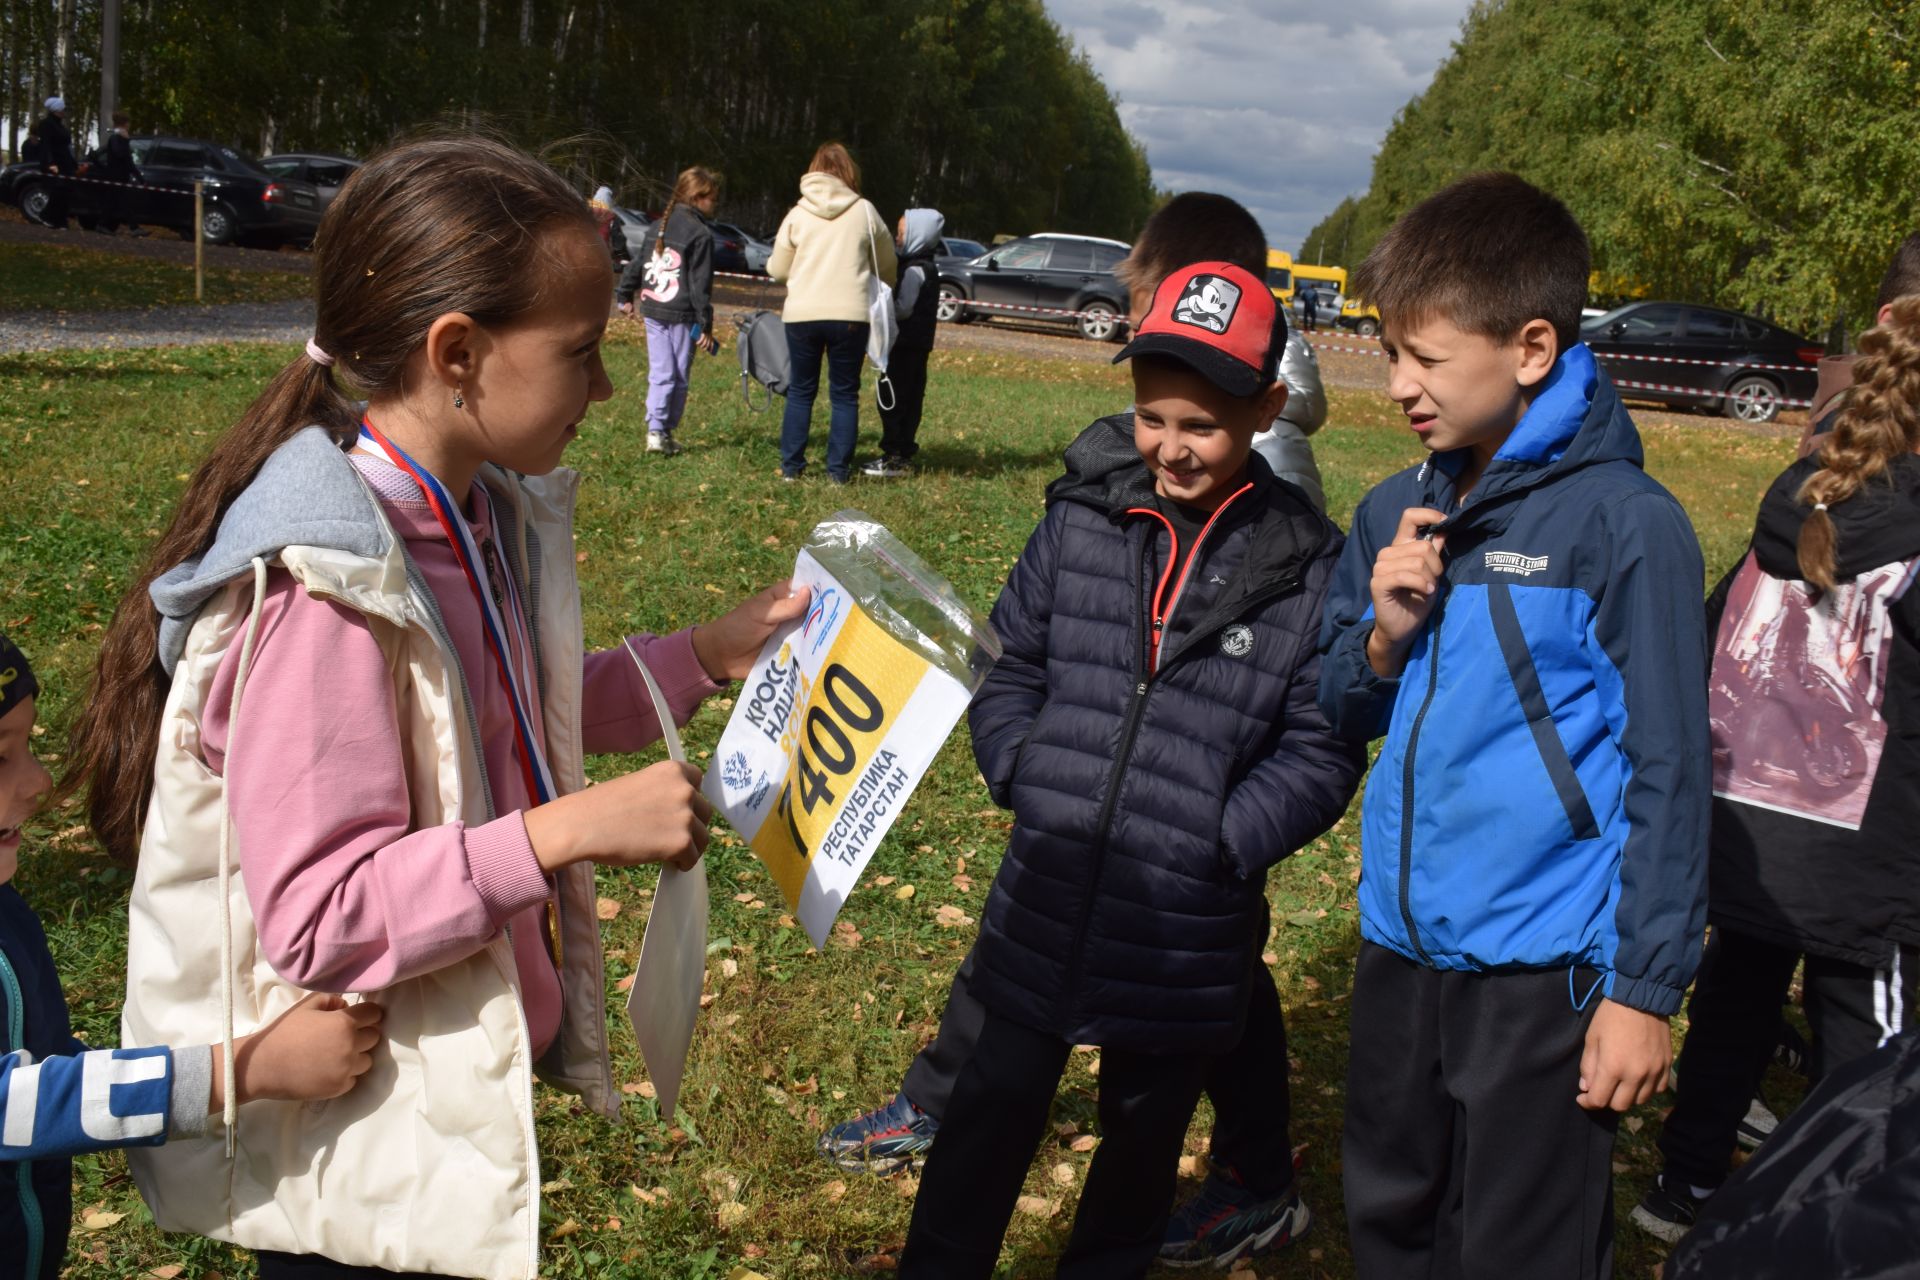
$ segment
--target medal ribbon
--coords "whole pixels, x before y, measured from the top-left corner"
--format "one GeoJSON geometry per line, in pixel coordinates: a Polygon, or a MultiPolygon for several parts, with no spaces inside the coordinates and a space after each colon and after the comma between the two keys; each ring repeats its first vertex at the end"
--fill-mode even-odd
{"type": "MultiPolygon", "coordinates": [[[[547,803],[558,793],[537,736],[533,732],[529,700],[523,695],[507,641],[508,626],[485,583],[485,569],[479,546],[458,503],[453,500],[438,480],[364,418],[359,439],[362,446],[404,471],[416,482],[451,546],[480,608],[488,650],[507,693],[514,720],[516,747],[527,789],[535,804],[547,803]]],[[[502,573],[509,608],[520,614],[517,590],[510,574],[502,573]]]]}

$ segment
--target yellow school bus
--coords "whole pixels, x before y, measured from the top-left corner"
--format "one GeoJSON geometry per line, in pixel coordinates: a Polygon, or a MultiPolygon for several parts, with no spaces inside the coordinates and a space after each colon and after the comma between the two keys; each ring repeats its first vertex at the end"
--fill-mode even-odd
{"type": "Polygon", "coordinates": [[[1274,296],[1284,302],[1290,301],[1294,291],[1292,258],[1289,253],[1270,247],[1267,254],[1267,283],[1274,296]]]}

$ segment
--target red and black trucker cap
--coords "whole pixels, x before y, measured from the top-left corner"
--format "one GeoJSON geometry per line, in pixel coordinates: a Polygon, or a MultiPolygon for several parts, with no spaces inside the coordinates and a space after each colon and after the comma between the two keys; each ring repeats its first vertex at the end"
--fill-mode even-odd
{"type": "Polygon", "coordinates": [[[1131,340],[1114,359],[1115,364],[1143,354],[1158,354],[1181,361],[1231,396],[1249,397],[1277,380],[1280,359],[1286,339],[1285,320],[1271,291],[1242,268],[1220,260],[1189,265],[1167,277],[1157,288],[1148,313],[1131,340]]]}

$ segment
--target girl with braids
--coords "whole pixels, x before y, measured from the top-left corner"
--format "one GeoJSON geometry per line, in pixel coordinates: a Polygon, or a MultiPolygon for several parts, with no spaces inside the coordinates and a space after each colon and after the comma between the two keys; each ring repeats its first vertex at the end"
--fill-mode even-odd
{"type": "Polygon", "coordinates": [[[1749,552],[1709,599],[1709,625],[1716,635],[1709,694],[1715,762],[1708,915],[1715,935],[1692,996],[1690,1029],[1677,1066],[1677,1103],[1660,1136],[1666,1170],[1633,1215],[1636,1224],[1675,1240],[1691,1225],[1700,1203],[1727,1176],[1737,1131],[1778,1039],[1780,1011],[1796,967],[1804,957],[1804,1004],[1813,1035],[1811,1074],[1817,1080],[1913,1024],[1920,953],[1920,607],[1920,455],[1920,295],[1893,301],[1882,324],[1862,337],[1851,396],[1816,451],[1781,474],[1763,499],[1749,552]]]}
{"type": "Polygon", "coordinates": [[[579,478],[558,465],[593,404],[613,394],[599,351],[610,310],[605,256],[585,201],[543,163],[485,137],[449,136],[401,144],[360,168],[329,208],[316,241],[316,334],[201,463],[157,547],[116,611],[72,745],[70,786],[88,784],[92,825],[112,854],[138,860],[131,906],[124,1044],[232,1043],[314,991],[378,995],[389,1040],[354,1093],[320,1106],[266,1101],[210,1119],[207,1137],[135,1154],[133,1172],[158,1224],[256,1248],[263,1278],[421,1273],[532,1280],[540,1253],[534,1074],[611,1118],[619,1107],[609,1068],[593,865],[693,864],[708,838],[697,770],[668,761],[585,789],[583,753],[636,750],[661,735],[658,705],[683,722],[705,696],[744,673],[765,637],[806,603],[779,584],[711,624],[586,654],[570,519],[579,478]],[[644,657],[666,694],[650,700],[636,658],[644,657]]]}
{"type": "Polygon", "coordinates": [[[632,314],[634,290],[640,286],[640,311],[644,320],[648,354],[648,452],[674,456],[684,451],[673,435],[684,414],[693,351],[696,345],[715,355],[719,348],[712,310],[713,238],[710,222],[722,187],[719,176],[704,167],[694,166],[679,174],[666,210],[652,234],[650,253],[631,259],[616,290],[616,301],[623,314],[632,314]]]}

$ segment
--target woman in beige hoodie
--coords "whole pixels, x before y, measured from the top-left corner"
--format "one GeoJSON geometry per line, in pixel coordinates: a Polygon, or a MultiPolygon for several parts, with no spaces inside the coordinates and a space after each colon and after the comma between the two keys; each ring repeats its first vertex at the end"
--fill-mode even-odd
{"type": "Polygon", "coordinates": [[[868,340],[868,287],[875,275],[892,285],[897,270],[892,235],[873,205],[859,195],[859,169],[843,145],[829,141],[818,149],[800,183],[801,199],[781,223],[767,267],[772,278],[788,285],[782,317],[789,348],[790,368],[781,438],[783,478],[796,481],[805,471],[812,410],[818,391],[823,356],[828,366],[831,412],[826,468],[834,483],[850,480],[858,427],[860,368],[868,340]]]}

